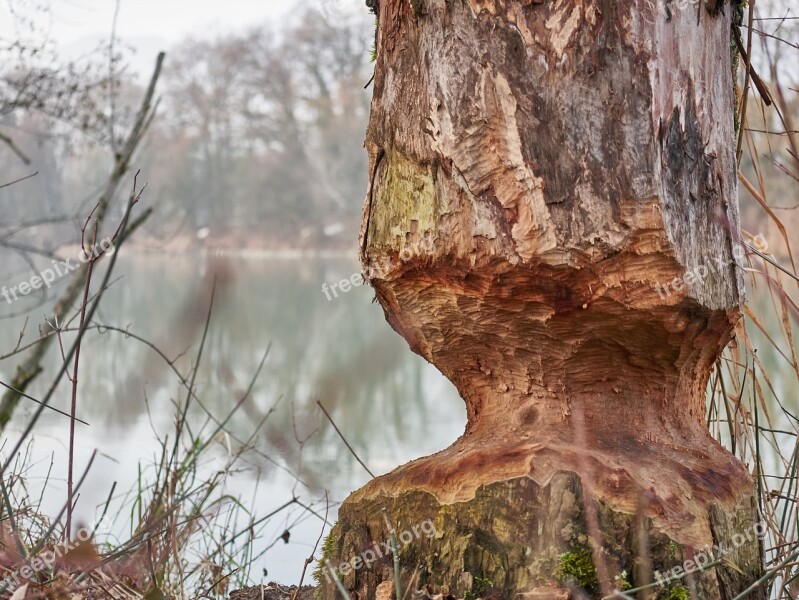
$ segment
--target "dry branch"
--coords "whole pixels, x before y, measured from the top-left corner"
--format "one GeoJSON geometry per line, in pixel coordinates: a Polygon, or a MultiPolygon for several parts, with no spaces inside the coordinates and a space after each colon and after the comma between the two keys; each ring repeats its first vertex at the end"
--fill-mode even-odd
{"type": "MultiPolygon", "coordinates": [[[[103,224],[108,206],[115,195],[122,179],[128,170],[131,159],[146,130],[154,112],[153,103],[156,83],[160,75],[165,53],[159,53],[155,68],[132,129],[120,151],[116,156],[114,167],[100,196],[95,216],[99,227],[103,224]]],[[[21,397],[20,392],[24,392],[33,379],[41,372],[41,364],[53,339],[50,335],[43,339],[17,368],[15,376],[9,385],[15,390],[7,390],[0,401],[0,431],[8,423],[21,397]]],[[[88,272],[88,263],[84,263],[73,276],[71,281],[53,309],[53,323],[63,323],[84,286],[88,272]]],[[[151,212],[147,211],[129,224],[126,236],[142,223],[151,212]]]]}

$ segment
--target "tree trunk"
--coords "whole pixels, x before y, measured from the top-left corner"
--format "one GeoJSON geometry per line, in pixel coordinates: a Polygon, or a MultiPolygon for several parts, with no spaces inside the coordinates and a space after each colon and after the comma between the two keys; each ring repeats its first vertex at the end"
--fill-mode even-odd
{"type": "MultiPolygon", "coordinates": [[[[391,326],[456,385],[467,406],[468,421],[464,435],[443,452],[402,466],[355,492],[343,503],[325,555],[336,565],[360,556],[354,567],[337,570],[345,586],[360,599],[384,595],[393,577],[392,557],[363,554],[388,536],[380,509],[387,506],[398,535],[430,519],[437,533],[399,540],[402,590],[425,583],[460,597],[495,591],[506,598],[602,597],[614,589],[648,584],[687,559],[705,565],[720,554],[701,549],[722,542],[729,562],[635,595],[639,598],[732,598],[759,577],[762,567],[753,482],[744,466],[712,439],[704,425],[706,388],[711,367],[732,335],[742,302],[743,280],[735,259],[739,246],[734,129],[735,96],[730,51],[732,5],[630,1],[380,0],[374,92],[366,143],[371,169],[361,234],[361,259],[391,326]]],[[[328,572],[324,594],[336,595],[328,572]]]]}

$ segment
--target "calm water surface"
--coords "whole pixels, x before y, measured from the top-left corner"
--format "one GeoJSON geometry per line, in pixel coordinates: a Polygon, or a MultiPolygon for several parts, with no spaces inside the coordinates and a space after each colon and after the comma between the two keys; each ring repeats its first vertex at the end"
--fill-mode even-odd
{"type": "MultiPolygon", "coordinates": [[[[171,359],[185,353],[175,364],[185,374],[196,356],[215,273],[217,284],[214,308],[197,379],[197,396],[210,413],[222,420],[246,390],[267,347],[271,350],[250,398],[232,418],[228,430],[241,441],[256,434],[256,449],[231,479],[229,489],[258,514],[266,514],[295,495],[324,514],[324,489],[331,493],[330,522],[335,520],[337,503],[369,479],[315,406],[317,398],[324,404],[361,458],[376,473],[385,473],[400,464],[444,448],[464,431],[465,407],[451,384],[433,367],[408,350],[406,343],[387,325],[369,287],[357,287],[328,302],[320,287],[359,272],[354,259],[221,259],[153,256],[120,257],[114,275],[119,278],[105,295],[94,322],[128,330],[154,343],[171,359]],[[277,407],[261,428],[256,426],[272,407],[277,407]]],[[[175,417],[174,401],[184,402],[186,394],[165,361],[143,343],[113,331],[91,332],[84,341],[81,359],[78,412],[91,426],[78,425],[77,468],[81,472],[94,449],[99,452],[80,494],[77,513],[88,522],[105,501],[115,481],[118,495],[134,487],[140,466],[151,465],[159,449],[156,436],[170,433],[175,417]]],[[[269,579],[296,583],[323,522],[294,506],[269,521],[258,539],[265,548],[290,527],[289,543],[277,542],[253,571],[253,581],[260,581],[264,567],[269,579]]],[[[68,419],[48,412],[36,426],[31,475],[35,482],[46,473],[51,456],[55,464],[44,502],[46,510],[54,515],[64,502],[68,419]]],[[[20,316],[1,321],[0,354],[13,348],[26,318],[20,316]]],[[[58,347],[51,346],[46,371],[29,393],[42,397],[58,362],[58,347]]],[[[8,435],[13,441],[32,413],[35,405],[23,404],[16,414],[8,435]]],[[[33,338],[49,304],[30,310],[25,340],[33,338]]],[[[68,412],[71,385],[64,380],[51,404],[68,412]]],[[[0,375],[9,381],[19,358],[0,360],[0,375]]],[[[221,464],[228,443],[223,438],[210,456],[221,464]]],[[[195,405],[191,422],[199,428],[206,414],[195,405]]],[[[129,526],[129,512],[114,516],[120,531],[129,526]]],[[[20,311],[23,305],[1,308],[20,311]]]]}

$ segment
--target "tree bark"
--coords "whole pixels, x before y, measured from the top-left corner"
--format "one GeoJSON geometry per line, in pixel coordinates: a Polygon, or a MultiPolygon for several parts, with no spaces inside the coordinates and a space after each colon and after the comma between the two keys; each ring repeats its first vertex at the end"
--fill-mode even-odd
{"type": "MultiPolygon", "coordinates": [[[[431,518],[437,535],[401,545],[402,589],[425,583],[458,596],[484,594],[490,589],[507,598],[599,597],[626,586],[642,586],[716,542],[733,548],[728,563],[637,595],[641,598],[732,598],[760,575],[762,550],[752,531],[758,518],[753,483],[745,467],[711,438],[704,424],[706,388],[710,371],[739,319],[744,285],[735,257],[739,242],[734,129],[735,96],[730,53],[732,5],[709,2],[658,5],[652,0],[608,1],[380,0],[374,92],[366,142],[371,174],[361,232],[361,260],[391,326],[456,385],[468,408],[466,432],[448,449],[380,476],[345,500],[327,554],[337,566],[387,537],[380,509],[387,506],[398,533],[431,518]]],[[[367,567],[340,570],[344,585],[360,598],[374,598],[380,584],[393,579],[392,558],[386,555],[367,567]]]]}

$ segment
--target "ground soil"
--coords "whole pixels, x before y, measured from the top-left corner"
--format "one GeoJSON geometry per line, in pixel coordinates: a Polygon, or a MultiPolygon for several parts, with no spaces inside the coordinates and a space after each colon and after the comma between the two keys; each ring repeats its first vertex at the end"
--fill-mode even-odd
{"type": "MultiPolygon", "coordinates": [[[[263,585],[247,587],[232,592],[229,596],[229,600],[291,600],[297,589],[297,586],[284,586],[273,582],[263,585]]],[[[296,600],[314,600],[314,588],[310,585],[306,585],[301,588],[296,600]]]]}

